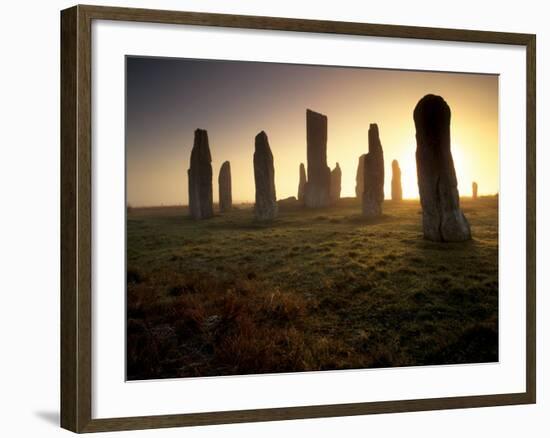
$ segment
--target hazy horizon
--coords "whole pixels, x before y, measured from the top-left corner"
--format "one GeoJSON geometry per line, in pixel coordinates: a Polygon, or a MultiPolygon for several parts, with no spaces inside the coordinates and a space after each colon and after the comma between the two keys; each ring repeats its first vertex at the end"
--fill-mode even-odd
{"type": "Polygon", "coordinates": [[[187,173],[195,128],[207,129],[212,157],[214,203],[218,201],[218,174],[222,162],[230,160],[234,203],[254,202],[253,152],[255,135],[263,130],[267,133],[274,158],[277,199],[297,195],[300,162],[306,164],[306,108],[328,116],[327,163],[332,170],[338,161],[342,170],[342,197],[355,196],[355,179],[359,155],[368,152],[368,128],[370,123],[378,123],[385,161],[385,195],[388,200],[391,192],[391,161],[398,159],[402,172],[403,194],[405,198],[418,198],[415,155],[416,145],[412,113],[417,102],[426,94],[440,94],[451,107],[451,143],[460,196],[470,196],[472,181],[478,182],[480,195],[498,194],[498,75],[447,73],[231,61],[196,60],[165,58],[127,57],[126,92],[126,136],[127,202],[133,206],[188,205],[187,173]]]}

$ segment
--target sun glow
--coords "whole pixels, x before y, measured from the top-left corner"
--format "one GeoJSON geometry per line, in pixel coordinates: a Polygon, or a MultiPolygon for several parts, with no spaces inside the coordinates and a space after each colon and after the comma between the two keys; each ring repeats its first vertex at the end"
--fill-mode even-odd
{"type": "Polygon", "coordinates": [[[460,144],[455,142],[451,144],[451,151],[453,159],[457,181],[458,190],[460,196],[471,196],[471,187],[472,181],[468,167],[464,159],[464,154],[463,149],[460,144]]]}
{"type": "Polygon", "coordinates": [[[252,161],[255,135],[262,130],[267,133],[274,159],[276,192],[278,200],[297,195],[300,162],[307,166],[305,111],[308,107],[328,117],[327,165],[333,170],[338,161],[342,170],[341,197],[354,197],[358,158],[368,152],[368,129],[370,123],[378,123],[385,162],[385,199],[391,199],[392,160],[397,159],[401,168],[403,198],[418,199],[418,189],[415,153],[416,147],[413,111],[420,98],[429,93],[441,95],[451,107],[451,145],[460,196],[471,196],[472,181],[478,182],[480,195],[498,193],[498,77],[487,75],[400,71],[236,62],[208,63],[190,60],[172,60],[160,70],[156,60],[137,60],[132,58],[128,67],[127,174],[128,202],[134,206],[187,204],[188,200],[187,172],[195,128],[207,128],[212,159],[215,203],[218,196],[216,181],[221,164],[227,160],[231,163],[233,197],[235,201],[253,202],[255,198],[254,174],[252,161]],[[152,88],[151,75],[171,79],[155,81],[152,88]]]}
{"type": "MultiPolygon", "coordinates": [[[[399,151],[402,151],[401,158],[397,157],[401,170],[401,179],[404,199],[418,199],[419,197],[417,174],[416,161],[415,154],[416,146],[403,146],[399,151]]],[[[471,196],[471,185],[474,180],[469,169],[468,160],[465,160],[463,149],[459,143],[451,141],[451,151],[453,158],[460,196],[471,196]]],[[[392,178],[391,163],[394,158],[385,156],[386,177],[385,186],[385,199],[391,199],[391,180],[392,178]]]]}
{"type": "MultiPolygon", "coordinates": [[[[403,198],[408,199],[415,199],[419,198],[417,178],[416,163],[414,153],[412,159],[407,159],[400,163],[403,194],[403,198]]],[[[391,179],[391,173],[390,176],[391,179]]]]}

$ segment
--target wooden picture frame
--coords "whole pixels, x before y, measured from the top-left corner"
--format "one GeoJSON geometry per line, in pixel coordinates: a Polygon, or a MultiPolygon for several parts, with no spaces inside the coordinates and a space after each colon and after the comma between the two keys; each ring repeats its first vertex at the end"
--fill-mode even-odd
{"type": "Polygon", "coordinates": [[[536,80],[535,75],[536,35],[525,34],[324,21],[281,18],[88,6],[79,6],[61,11],[61,426],[75,432],[90,432],[265,421],[447,409],[535,403],[536,397],[536,245],[536,169],[535,142],[536,80]],[[526,222],[527,226],[526,343],[526,391],[521,393],[374,402],[170,415],[92,419],[92,303],[91,290],[92,202],[91,109],[92,105],[91,76],[92,67],[91,28],[92,20],[109,20],[225,27],[351,35],[516,45],[526,47],[526,95],[527,201],[526,222]]]}

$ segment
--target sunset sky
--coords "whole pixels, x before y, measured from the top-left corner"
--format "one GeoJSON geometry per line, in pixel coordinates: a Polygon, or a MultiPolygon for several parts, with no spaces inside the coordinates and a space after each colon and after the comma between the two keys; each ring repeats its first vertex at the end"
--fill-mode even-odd
{"type": "Polygon", "coordinates": [[[355,180],[358,157],[368,151],[368,128],[370,123],[378,123],[385,160],[385,196],[390,199],[391,161],[396,158],[401,165],[404,198],[418,198],[415,156],[415,130],[412,116],[415,105],[425,94],[440,94],[451,107],[451,145],[461,196],[470,196],[472,180],[478,181],[480,194],[497,194],[499,185],[498,140],[498,76],[488,75],[426,72],[245,62],[127,57],[126,142],[127,166],[127,202],[133,206],[174,205],[188,203],[187,173],[195,128],[207,129],[212,157],[214,202],[218,199],[217,178],[221,164],[227,160],[231,162],[233,201],[254,201],[253,151],[255,134],[263,130],[267,133],[274,158],[277,199],[297,195],[300,162],[306,163],[306,108],[328,116],[328,165],[332,169],[338,161],[342,170],[342,196],[355,196],[355,180]]]}

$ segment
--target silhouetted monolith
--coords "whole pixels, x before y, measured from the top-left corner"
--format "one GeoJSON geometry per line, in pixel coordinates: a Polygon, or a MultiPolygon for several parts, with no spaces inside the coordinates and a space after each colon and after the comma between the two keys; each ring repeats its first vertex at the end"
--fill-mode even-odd
{"type": "Polygon", "coordinates": [[[335,167],[331,172],[330,189],[330,198],[331,204],[336,203],[340,199],[341,191],[341,182],[342,174],[341,169],[338,162],[335,167]]]}
{"type": "Polygon", "coordinates": [[[472,196],[473,200],[476,200],[478,196],[478,186],[477,182],[473,182],[472,185],[472,196]]]}
{"type": "Polygon", "coordinates": [[[450,145],[450,127],[451,111],[448,105],[442,97],[430,94],[423,97],[416,106],[413,114],[416,130],[416,140],[417,144],[416,157],[418,182],[420,197],[423,213],[423,233],[425,238],[434,241],[454,242],[467,240],[471,238],[471,233],[469,224],[460,208],[457,181],[450,145]]]}
{"type": "Polygon", "coordinates": [[[306,113],[307,137],[307,180],[305,188],[304,200],[306,206],[311,208],[324,207],[330,205],[330,169],[327,165],[327,118],[326,116],[308,109],[306,113]]]}
{"type": "Polygon", "coordinates": [[[219,188],[219,206],[220,212],[226,212],[232,210],[232,190],[231,173],[230,162],[226,160],[222,165],[220,169],[218,180],[219,188]]]}
{"type": "Polygon", "coordinates": [[[367,154],[363,154],[359,156],[356,177],[356,184],[355,191],[357,199],[362,200],[362,196],[364,189],[364,162],[366,155],[367,154]]]}
{"type": "Polygon", "coordinates": [[[190,167],[188,170],[189,196],[189,209],[191,217],[195,219],[205,219],[213,216],[212,176],[211,156],[209,146],[207,130],[197,129],[194,135],[194,142],[191,154],[190,167]]]}
{"type": "Polygon", "coordinates": [[[391,188],[391,192],[392,200],[396,200],[398,201],[402,200],[402,191],[401,174],[401,170],[399,164],[397,160],[392,160],[392,173],[391,188]]]}
{"type": "Polygon", "coordinates": [[[256,190],[254,211],[255,215],[258,220],[269,220],[273,219],[277,216],[278,208],[276,200],[276,195],[274,179],[274,167],[273,156],[271,151],[266,133],[262,130],[255,138],[255,150],[253,159],[254,167],[255,186],[256,190]]]}
{"type": "Polygon", "coordinates": [[[364,161],[364,190],[362,196],[362,208],[363,216],[370,218],[377,217],[382,214],[382,205],[384,198],[384,162],[382,146],[380,141],[378,128],[377,124],[370,124],[368,133],[369,137],[369,151],[366,155],[364,161]]]}
{"type": "Polygon", "coordinates": [[[300,163],[299,172],[299,183],[297,201],[303,204],[304,203],[305,189],[307,179],[306,178],[306,174],[305,167],[303,163],[300,163]]]}

